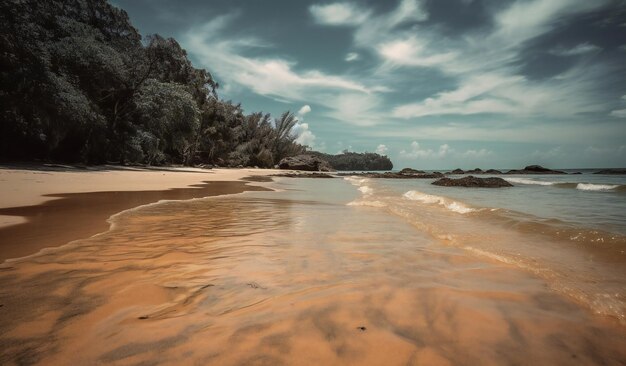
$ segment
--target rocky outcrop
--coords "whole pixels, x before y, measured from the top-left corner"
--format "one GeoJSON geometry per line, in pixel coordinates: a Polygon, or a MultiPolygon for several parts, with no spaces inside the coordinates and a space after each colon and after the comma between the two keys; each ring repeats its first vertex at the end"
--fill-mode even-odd
{"type": "Polygon", "coordinates": [[[333,171],[333,170],[329,163],[322,159],[318,157],[311,155],[303,154],[295,156],[284,158],[280,161],[278,165],[279,169],[301,170],[308,171],[333,171]]]}
{"type": "Polygon", "coordinates": [[[370,172],[364,173],[341,173],[338,175],[347,176],[359,176],[369,178],[375,178],[398,179],[431,179],[444,177],[444,174],[439,172],[427,173],[407,173],[405,174],[401,172],[396,172],[374,173],[370,172]]]}
{"type": "Polygon", "coordinates": [[[504,174],[500,171],[495,169],[490,169],[486,171],[483,171],[483,170],[479,168],[474,168],[476,169],[465,171],[461,169],[456,169],[447,173],[448,174],[452,175],[471,174],[504,174]]]}
{"type": "Polygon", "coordinates": [[[501,178],[494,177],[484,178],[480,178],[472,176],[469,176],[461,178],[455,179],[446,177],[438,180],[432,183],[434,185],[449,187],[461,187],[484,188],[491,188],[512,187],[513,185],[505,180],[501,178]]]}
{"type": "Polygon", "coordinates": [[[427,173],[423,171],[410,168],[404,168],[398,173],[401,174],[409,175],[412,174],[423,174],[427,173]]]}
{"type": "Polygon", "coordinates": [[[610,169],[606,169],[593,173],[596,174],[617,175],[621,175],[626,174],[626,168],[614,168],[610,169]]]}
{"type": "Polygon", "coordinates": [[[530,165],[521,170],[511,170],[506,173],[507,174],[567,174],[566,172],[555,170],[548,169],[538,165],[530,165]]]}
{"type": "Polygon", "coordinates": [[[317,172],[308,173],[304,173],[291,172],[287,173],[282,173],[270,175],[273,177],[278,177],[299,178],[336,178],[336,177],[330,174],[317,172]]]}

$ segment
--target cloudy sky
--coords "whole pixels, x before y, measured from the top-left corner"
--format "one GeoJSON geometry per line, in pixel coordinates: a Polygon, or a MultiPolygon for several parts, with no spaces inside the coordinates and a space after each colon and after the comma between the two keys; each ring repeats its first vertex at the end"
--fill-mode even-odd
{"type": "Polygon", "coordinates": [[[393,0],[377,1],[213,0],[209,1],[113,0],[113,4],[126,10],[134,24],[143,35],[156,33],[179,40],[196,66],[208,69],[220,83],[219,97],[242,103],[246,112],[263,111],[277,115],[286,110],[297,112],[301,121],[297,129],[300,141],[318,150],[334,154],[342,150],[379,152],[388,155],[398,168],[408,166],[427,169],[466,168],[510,168],[536,163],[552,167],[569,168],[626,166],[626,0],[393,0]]]}

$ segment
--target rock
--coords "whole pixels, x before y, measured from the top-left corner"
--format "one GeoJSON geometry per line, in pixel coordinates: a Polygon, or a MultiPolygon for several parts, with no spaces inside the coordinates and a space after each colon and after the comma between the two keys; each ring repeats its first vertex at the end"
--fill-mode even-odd
{"type": "Polygon", "coordinates": [[[500,171],[495,169],[490,169],[485,172],[487,174],[504,174],[500,171]]]}
{"type": "Polygon", "coordinates": [[[438,180],[432,183],[434,185],[450,187],[472,187],[491,188],[510,187],[514,186],[502,178],[493,177],[485,178],[480,178],[472,176],[462,177],[464,178],[454,179],[445,177],[438,180]]]}
{"type": "Polygon", "coordinates": [[[449,174],[453,174],[458,175],[465,174],[465,173],[462,169],[458,168],[457,169],[450,171],[449,174]]]}
{"type": "Polygon", "coordinates": [[[339,174],[345,176],[360,176],[368,178],[375,178],[398,179],[427,179],[440,178],[444,176],[444,175],[438,172],[432,173],[403,174],[397,172],[387,172],[383,173],[367,173],[339,174]]]}
{"type": "Polygon", "coordinates": [[[416,170],[411,168],[404,168],[398,173],[401,174],[406,174],[404,175],[411,174],[424,174],[425,172],[420,170],[416,170]]]}
{"type": "Polygon", "coordinates": [[[613,168],[609,169],[605,169],[594,173],[595,174],[602,174],[613,175],[626,174],[626,168],[613,168]]]}
{"type": "Polygon", "coordinates": [[[329,163],[322,159],[318,157],[311,155],[303,154],[295,156],[284,158],[280,161],[278,165],[280,169],[300,170],[309,171],[333,171],[333,170],[329,163]]]}
{"type": "Polygon", "coordinates": [[[581,172],[574,172],[570,174],[574,175],[580,175],[583,173],[581,172]]]}
{"type": "Polygon", "coordinates": [[[484,172],[483,170],[479,168],[474,168],[476,169],[466,171],[465,174],[484,174],[484,172]]]}
{"type": "Polygon", "coordinates": [[[335,178],[335,176],[329,174],[323,173],[314,172],[312,173],[281,173],[272,175],[270,176],[278,177],[299,178],[335,178]]]}
{"type": "Polygon", "coordinates": [[[553,170],[537,165],[530,165],[521,170],[511,170],[506,173],[507,174],[568,174],[562,171],[553,170]]]}

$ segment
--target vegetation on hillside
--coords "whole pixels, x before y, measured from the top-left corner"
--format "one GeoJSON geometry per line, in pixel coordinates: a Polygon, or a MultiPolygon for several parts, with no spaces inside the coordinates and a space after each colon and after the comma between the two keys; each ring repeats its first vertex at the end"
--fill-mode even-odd
{"type": "Polygon", "coordinates": [[[332,155],[319,152],[312,152],[310,153],[321,158],[329,162],[334,169],[347,171],[351,170],[358,171],[385,170],[393,170],[393,165],[390,159],[386,156],[382,156],[376,153],[371,153],[367,152],[363,153],[349,152],[346,150],[340,154],[332,155]]]}
{"type": "Polygon", "coordinates": [[[218,99],[218,84],[209,72],[193,67],[185,52],[175,39],[152,35],[143,40],[138,32],[130,23],[126,12],[111,5],[104,0],[3,0],[0,6],[0,159],[37,159],[91,163],[110,162],[156,164],[172,163],[185,164],[205,163],[234,166],[241,165],[273,166],[283,157],[304,152],[305,148],[296,142],[291,130],[297,121],[288,111],[275,121],[269,114],[257,113],[245,115],[240,105],[218,99]]]}

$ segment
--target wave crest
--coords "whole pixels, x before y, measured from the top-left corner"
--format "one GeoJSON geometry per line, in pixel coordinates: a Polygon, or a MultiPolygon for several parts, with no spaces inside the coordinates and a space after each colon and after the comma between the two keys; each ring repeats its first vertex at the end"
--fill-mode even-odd
{"type": "Polygon", "coordinates": [[[503,178],[507,181],[511,183],[523,184],[528,185],[536,185],[549,186],[557,184],[557,182],[542,181],[530,179],[528,178],[503,178]]]}
{"type": "Polygon", "coordinates": [[[429,204],[437,204],[442,206],[449,210],[457,213],[464,214],[475,212],[476,210],[456,201],[450,200],[444,197],[422,193],[417,191],[409,191],[404,193],[403,197],[410,200],[417,201],[429,204]]]}
{"type": "Polygon", "coordinates": [[[578,183],[576,187],[576,189],[586,191],[599,191],[614,190],[620,186],[618,185],[594,184],[588,183],[578,183]]]}

